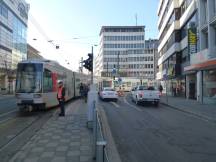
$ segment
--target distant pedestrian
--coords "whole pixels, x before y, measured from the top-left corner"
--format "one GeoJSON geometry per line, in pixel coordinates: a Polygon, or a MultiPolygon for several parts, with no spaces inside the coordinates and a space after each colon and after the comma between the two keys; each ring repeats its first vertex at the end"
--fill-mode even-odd
{"type": "Polygon", "coordinates": [[[159,88],[158,88],[160,92],[160,96],[161,94],[162,96],[163,86],[160,84],[159,88]]]}
{"type": "Polygon", "coordinates": [[[83,94],[85,102],[87,102],[87,98],[89,89],[88,85],[85,85],[83,90],[83,94]]]}
{"type": "Polygon", "coordinates": [[[63,85],[63,81],[59,81],[58,84],[58,89],[57,98],[59,102],[60,109],[60,113],[59,116],[65,116],[65,110],[64,106],[65,98],[65,89],[63,85]]]}
{"type": "Polygon", "coordinates": [[[84,87],[83,83],[80,83],[79,93],[80,93],[81,98],[83,98],[84,94],[84,87]]]}

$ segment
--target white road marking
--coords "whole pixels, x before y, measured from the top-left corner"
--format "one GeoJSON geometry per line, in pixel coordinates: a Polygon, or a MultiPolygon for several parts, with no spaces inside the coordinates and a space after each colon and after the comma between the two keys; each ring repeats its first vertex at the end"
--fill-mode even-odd
{"type": "Polygon", "coordinates": [[[110,102],[117,108],[121,107],[116,103],[114,102],[110,102]]]}
{"type": "Polygon", "coordinates": [[[124,102],[128,105],[136,110],[142,112],[140,111],[144,111],[131,104],[126,100],[126,95],[124,98],[124,102]]]}
{"type": "Polygon", "coordinates": [[[1,114],[0,117],[7,115],[14,112],[17,112],[17,109],[10,111],[6,113],[1,114]]]}

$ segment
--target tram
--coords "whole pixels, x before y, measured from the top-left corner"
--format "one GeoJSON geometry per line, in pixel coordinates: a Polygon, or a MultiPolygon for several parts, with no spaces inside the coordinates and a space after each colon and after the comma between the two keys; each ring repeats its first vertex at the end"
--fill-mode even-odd
{"type": "Polygon", "coordinates": [[[16,90],[16,94],[17,104],[21,112],[22,111],[31,111],[34,109],[48,109],[54,106],[58,105],[57,94],[58,84],[58,80],[64,81],[63,82],[66,90],[65,95],[66,102],[67,101],[73,98],[79,97],[79,87],[81,82],[87,84],[89,78],[87,75],[75,72],[72,71],[62,66],[56,62],[51,60],[47,60],[43,59],[44,60],[26,60],[18,63],[17,71],[16,90]]]}

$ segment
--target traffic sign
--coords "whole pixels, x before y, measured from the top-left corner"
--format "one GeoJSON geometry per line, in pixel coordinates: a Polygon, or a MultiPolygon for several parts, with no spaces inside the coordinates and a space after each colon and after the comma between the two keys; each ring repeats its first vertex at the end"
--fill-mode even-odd
{"type": "Polygon", "coordinates": [[[121,83],[122,82],[122,78],[118,78],[118,82],[121,83]]]}
{"type": "Polygon", "coordinates": [[[116,68],[113,68],[112,73],[112,74],[116,74],[116,68]]]}

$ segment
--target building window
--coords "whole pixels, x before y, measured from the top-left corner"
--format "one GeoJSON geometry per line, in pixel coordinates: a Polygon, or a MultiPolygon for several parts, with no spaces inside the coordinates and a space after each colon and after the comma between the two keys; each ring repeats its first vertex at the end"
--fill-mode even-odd
{"type": "Polygon", "coordinates": [[[204,6],[203,4],[204,10],[204,16],[203,14],[204,18],[204,22],[206,25],[207,22],[208,14],[207,1],[208,0],[204,0],[204,6]]]}
{"type": "Polygon", "coordinates": [[[208,48],[208,31],[206,32],[204,32],[204,49],[208,48]]]}
{"type": "Polygon", "coordinates": [[[204,71],[203,74],[203,95],[204,103],[207,103],[216,104],[216,70],[207,70],[209,71],[204,71]]]}
{"type": "Polygon", "coordinates": [[[0,14],[7,19],[8,19],[8,10],[6,6],[2,3],[0,3],[0,14]]]}

